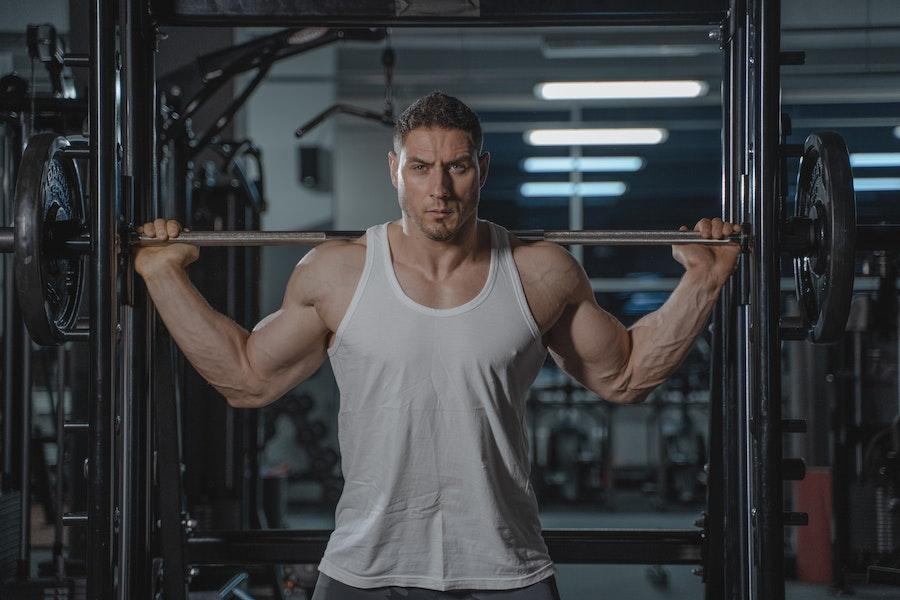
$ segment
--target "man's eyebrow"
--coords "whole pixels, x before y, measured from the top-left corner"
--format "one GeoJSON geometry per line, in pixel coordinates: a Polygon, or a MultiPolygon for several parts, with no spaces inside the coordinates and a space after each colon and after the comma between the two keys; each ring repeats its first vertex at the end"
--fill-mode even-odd
{"type": "MultiPolygon", "coordinates": [[[[468,154],[461,154],[447,162],[453,163],[458,162],[472,162],[471,156],[468,154]]],[[[409,156],[407,159],[407,163],[419,163],[427,165],[432,165],[433,163],[426,160],[422,158],[413,156],[409,156]]]]}

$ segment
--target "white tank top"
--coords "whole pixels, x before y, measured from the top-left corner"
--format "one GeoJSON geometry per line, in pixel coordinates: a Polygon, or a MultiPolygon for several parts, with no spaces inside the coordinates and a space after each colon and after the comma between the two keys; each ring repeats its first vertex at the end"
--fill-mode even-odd
{"type": "Polygon", "coordinates": [[[318,569],[335,580],[361,589],[388,586],[418,587],[444,591],[458,589],[510,589],[530,585],[555,574],[541,531],[537,502],[530,483],[525,420],[525,397],[547,355],[523,292],[505,229],[491,223],[491,267],[484,287],[472,300],[451,309],[435,309],[418,304],[404,293],[394,272],[385,223],[368,229],[365,266],[352,299],[328,352],[340,392],[338,432],[345,487],[336,508],[336,525],[318,569]]]}

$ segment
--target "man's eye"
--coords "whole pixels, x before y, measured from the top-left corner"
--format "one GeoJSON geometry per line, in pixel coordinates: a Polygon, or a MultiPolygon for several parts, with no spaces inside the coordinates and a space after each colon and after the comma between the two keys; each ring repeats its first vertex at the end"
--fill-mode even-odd
{"type": "Polygon", "coordinates": [[[423,170],[425,169],[425,165],[419,164],[415,164],[411,166],[413,170],[423,170]]]}
{"type": "Polygon", "coordinates": [[[465,164],[461,163],[456,163],[451,165],[451,169],[461,172],[461,171],[465,171],[467,167],[465,164]]]}

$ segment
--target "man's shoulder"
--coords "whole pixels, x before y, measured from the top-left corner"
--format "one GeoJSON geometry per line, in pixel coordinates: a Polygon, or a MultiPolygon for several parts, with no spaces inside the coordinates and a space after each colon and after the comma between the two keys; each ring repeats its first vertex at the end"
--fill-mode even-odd
{"type": "Polygon", "coordinates": [[[522,241],[510,231],[510,246],[517,268],[521,271],[522,269],[543,271],[548,269],[557,270],[571,266],[575,261],[571,254],[564,248],[556,243],[544,241],[522,241]]]}
{"type": "Polygon", "coordinates": [[[319,244],[311,250],[297,263],[288,285],[290,292],[306,297],[320,298],[347,286],[354,286],[359,279],[365,264],[366,246],[366,234],[351,240],[332,240],[319,244]]]}
{"type": "Polygon", "coordinates": [[[343,265],[350,266],[358,262],[361,267],[364,262],[367,244],[367,234],[365,233],[358,238],[345,240],[330,240],[317,245],[305,255],[298,265],[309,266],[318,269],[330,269],[343,265]]]}
{"type": "Polygon", "coordinates": [[[565,295],[573,291],[579,284],[581,277],[581,268],[576,259],[563,247],[552,242],[541,241],[533,242],[525,242],[510,234],[510,245],[514,261],[522,283],[527,288],[539,287],[548,291],[555,295],[560,294],[565,295]]]}

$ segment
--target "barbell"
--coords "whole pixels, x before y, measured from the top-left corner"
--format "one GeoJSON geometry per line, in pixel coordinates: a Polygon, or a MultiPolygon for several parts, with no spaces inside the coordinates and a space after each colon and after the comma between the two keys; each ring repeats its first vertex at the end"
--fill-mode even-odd
{"type": "MultiPolygon", "coordinates": [[[[84,196],[76,160],[91,156],[86,140],[62,137],[52,133],[38,133],[31,138],[22,157],[16,182],[14,227],[0,228],[0,252],[13,252],[16,289],[20,309],[33,340],[42,346],[63,344],[74,327],[85,279],[85,255],[90,251],[91,239],[86,233],[84,196]]],[[[843,139],[837,133],[823,132],[807,137],[799,171],[795,216],[785,220],[780,232],[780,248],[794,257],[798,297],[803,313],[804,326],[810,340],[821,344],[836,341],[845,327],[853,284],[856,249],[896,248],[900,226],[857,226],[849,155],[843,139]]],[[[331,240],[358,238],[363,231],[186,231],[173,241],[143,237],[123,228],[119,236],[118,250],[126,253],[131,247],[186,243],[202,246],[246,246],[297,245],[312,246],[331,240]]],[[[744,253],[752,250],[752,233],[745,226],[742,232],[724,239],[705,239],[695,232],[669,231],[513,231],[524,242],[544,240],[561,244],[647,246],[689,244],[717,245],[738,243],[744,253]]]]}

